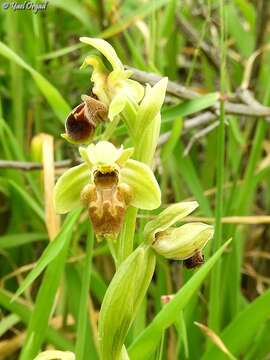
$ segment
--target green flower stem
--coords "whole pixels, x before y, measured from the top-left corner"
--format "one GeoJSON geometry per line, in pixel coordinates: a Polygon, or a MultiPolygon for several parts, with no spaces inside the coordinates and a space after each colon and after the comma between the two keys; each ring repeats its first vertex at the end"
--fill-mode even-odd
{"type": "Polygon", "coordinates": [[[90,284],[92,265],[92,254],[93,252],[94,234],[91,226],[87,239],[86,246],[86,254],[83,275],[82,280],[82,284],[80,298],[80,304],[79,311],[77,332],[76,337],[76,341],[75,352],[77,360],[81,360],[85,359],[85,354],[84,354],[86,338],[86,328],[88,316],[87,317],[88,311],[88,300],[90,284]]]}
{"type": "Polygon", "coordinates": [[[137,215],[138,211],[137,208],[131,207],[127,210],[126,214],[125,221],[124,223],[118,239],[117,260],[119,266],[132,252],[133,250],[133,241],[135,232],[136,220],[137,215]]]}

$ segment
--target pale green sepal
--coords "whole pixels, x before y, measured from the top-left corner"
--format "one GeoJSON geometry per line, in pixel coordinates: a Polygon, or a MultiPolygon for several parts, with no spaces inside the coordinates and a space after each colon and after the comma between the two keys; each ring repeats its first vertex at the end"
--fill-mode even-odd
{"type": "Polygon", "coordinates": [[[89,167],[90,170],[92,168],[94,164],[90,162],[90,160],[88,156],[88,150],[90,146],[94,146],[92,144],[87,147],[79,147],[79,152],[82,158],[86,163],[89,167]]]}
{"type": "Polygon", "coordinates": [[[194,211],[199,205],[195,200],[190,202],[181,202],[171,205],[159,214],[152,220],[147,223],[144,229],[144,235],[148,242],[152,242],[155,238],[155,234],[159,232],[163,231],[167,229],[194,211]]]}
{"type": "Polygon", "coordinates": [[[120,359],[123,360],[130,360],[128,353],[124,345],[122,348],[121,355],[120,359]]]}
{"type": "Polygon", "coordinates": [[[133,206],[142,209],[148,210],[152,210],[159,207],[161,203],[161,194],[159,186],[153,173],[151,169],[146,165],[142,163],[135,160],[129,159],[121,170],[120,173],[120,181],[130,186],[132,190],[133,194],[133,198],[129,204],[133,206]]]}
{"type": "Polygon", "coordinates": [[[117,160],[117,164],[121,167],[125,166],[125,165],[129,158],[133,155],[134,151],[134,148],[128,148],[123,150],[121,155],[120,156],[117,160]]]}
{"type": "Polygon", "coordinates": [[[81,149],[80,152],[84,159],[87,163],[95,165],[111,165],[113,166],[121,156],[123,152],[123,147],[117,148],[111,143],[107,141],[99,141],[96,145],[92,144],[89,145],[86,149],[81,152],[81,149]]]}
{"type": "Polygon", "coordinates": [[[108,117],[110,121],[113,121],[115,117],[121,113],[125,107],[127,99],[126,98],[126,97],[121,94],[120,95],[116,95],[111,102],[109,106],[109,108],[108,117]]]}
{"type": "Polygon", "coordinates": [[[140,104],[137,116],[137,134],[139,135],[155,118],[160,111],[162,105],[165,97],[168,80],[168,78],[163,78],[156,84],[152,87],[148,86],[147,85],[145,95],[140,104]]]}
{"type": "Polygon", "coordinates": [[[125,82],[125,89],[126,89],[129,96],[130,97],[134,100],[135,103],[139,103],[142,99],[145,93],[145,89],[144,88],[139,82],[129,79],[128,78],[125,82]]]}
{"type": "Polygon", "coordinates": [[[109,105],[110,103],[110,97],[108,93],[108,88],[107,79],[109,74],[109,70],[107,69],[102,61],[98,56],[92,55],[93,56],[88,56],[84,61],[81,67],[82,68],[86,67],[88,65],[92,66],[93,68],[91,79],[94,85],[92,89],[92,92],[98,97],[99,101],[103,102],[104,104],[109,105]]]}
{"type": "Polygon", "coordinates": [[[76,141],[72,139],[72,138],[67,135],[69,134],[63,133],[61,135],[62,139],[63,138],[70,143],[76,145],[89,144],[90,140],[91,142],[91,137],[90,137],[87,139],[80,141],[76,141]]]}
{"type": "Polygon", "coordinates": [[[66,213],[80,206],[81,206],[80,197],[81,192],[83,188],[86,184],[90,182],[90,174],[89,167],[85,163],[74,167],[66,171],[58,180],[54,188],[54,203],[55,209],[57,213],[62,214],[66,213]]]}
{"type": "Polygon", "coordinates": [[[124,70],[124,67],[122,63],[118,57],[113,47],[106,41],[102,39],[96,38],[82,37],[81,36],[80,41],[89,45],[95,48],[101,52],[111,64],[114,70],[119,69],[124,70]]]}
{"type": "Polygon", "coordinates": [[[117,69],[117,70],[112,70],[108,76],[108,82],[113,85],[114,85],[120,81],[128,79],[132,74],[132,72],[128,70],[117,69]]]}
{"type": "Polygon", "coordinates": [[[152,246],[157,253],[169,259],[180,260],[184,260],[193,256],[197,251],[201,251],[207,243],[213,236],[214,230],[212,226],[206,224],[200,223],[191,223],[180,226],[179,228],[171,228],[162,232],[158,233],[155,241],[152,246]]]}
{"type": "Polygon", "coordinates": [[[101,308],[99,326],[100,351],[101,359],[112,360],[118,360],[123,359],[123,353],[122,351],[124,342],[129,329],[136,315],[138,309],[145,295],[153,275],[155,266],[155,255],[151,248],[144,246],[140,246],[121,264],[113,278],[106,292],[101,308]]]}
{"type": "Polygon", "coordinates": [[[53,360],[57,359],[62,360],[75,360],[75,354],[71,352],[67,351],[63,352],[65,351],[50,350],[46,350],[48,351],[45,351],[36,356],[34,360],[53,360]]]}

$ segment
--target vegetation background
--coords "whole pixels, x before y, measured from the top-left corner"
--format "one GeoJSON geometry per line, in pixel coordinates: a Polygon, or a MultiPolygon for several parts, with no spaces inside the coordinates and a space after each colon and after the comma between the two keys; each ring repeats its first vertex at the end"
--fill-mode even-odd
{"type": "MultiPolygon", "coordinates": [[[[89,93],[91,86],[89,69],[79,69],[89,49],[78,41],[80,36],[100,37],[108,40],[115,48],[123,63],[142,71],[134,70],[134,79],[152,84],[161,76],[168,76],[171,81],[162,113],[162,131],[155,170],[163,192],[163,205],[188,199],[196,199],[201,206],[192,219],[216,224],[216,235],[206,252],[206,257],[228,239],[233,238],[232,245],[178,316],[177,321],[165,333],[155,359],[225,359],[270,360],[270,290],[270,243],[269,239],[270,179],[270,150],[269,133],[270,105],[269,0],[263,0],[196,0],[109,1],[87,0],[51,0],[44,11],[4,9],[1,0],[0,19],[0,233],[0,359],[18,359],[28,329],[33,331],[43,348],[76,349],[77,359],[97,359],[97,317],[105,291],[114,273],[114,268],[107,245],[95,243],[91,261],[85,247],[88,220],[85,214],[78,221],[70,217],[63,223],[58,239],[67,239],[64,250],[52,262],[48,253],[39,273],[50,263],[44,274],[36,279],[20,298],[10,301],[28,271],[36,267],[37,261],[50,240],[54,238],[60,227],[59,218],[55,215],[52,204],[52,189],[56,177],[77,161],[77,149],[59,137],[64,131],[64,122],[69,111],[80,102],[81,94],[89,93]],[[87,289],[90,277],[91,290],[85,302],[80,302],[79,294],[87,289]],[[82,317],[86,318],[85,329],[78,325],[82,317]]],[[[181,263],[159,259],[153,282],[128,337],[128,346],[162,308],[161,296],[174,293],[195,274],[183,268],[181,263]]],[[[125,128],[122,124],[114,131],[113,142],[117,144],[128,142],[125,128]]],[[[140,242],[140,228],[149,215],[141,212],[136,241],[140,242]]]]}

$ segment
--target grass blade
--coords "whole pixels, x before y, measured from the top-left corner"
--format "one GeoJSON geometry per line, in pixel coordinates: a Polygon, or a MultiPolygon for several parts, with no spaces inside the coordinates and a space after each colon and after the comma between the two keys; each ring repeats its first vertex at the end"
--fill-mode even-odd
{"type": "Polygon", "coordinates": [[[210,93],[191,100],[185,101],[175,106],[166,109],[162,111],[162,123],[166,123],[170,122],[174,120],[178,117],[184,117],[203,110],[212,106],[216,103],[220,96],[221,95],[217,92],[213,92],[215,93],[210,93]]]}
{"type": "Polygon", "coordinates": [[[175,320],[179,317],[179,313],[186,305],[192,296],[202,283],[209,272],[219,259],[226,248],[231,241],[230,239],[210,258],[184,286],[184,287],[179,290],[175,296],[159,313],[152,322],[141,334],[129,348],[129,355],[131,360],[136,359],[137,354],[140,354],[140,360],[148,359],[149,355],[153,353],[161,338],[163,331],[175,322],[175,320]]]}
{"type": "Polygon", "coordinates": [[[0,55],[5,57],[14,62],[29,72],[32,76],[37,85],[50,105],[52,109],[61,123],[64,123],[66,117],[70,111],[70,107],[69,106],[64,99],[57,89],[44,77],[38,72],[29,65],[11,49],[6,45],[0,41],[0,55]]]}
{"type": "MultiPolygon", "coordinates": [[[[270,289],[250,303],[247,308],[237,315],[237,316],[225,329],[221,334],[221,339],[231,352],[237,356],[241,354],[246,354],[248,346],[252,344],[255,336],[262,325],[267,319],[270,315],[270,309],[269,305],[270,299],[270,289]]],[[[217,347],[213,346],[205,353],[201,360],[213,360],[211,359],[219,360],[228,359],[217,347]]]]}
{"type": "Polygon", "coordinates": [[[16,299],[19,295],[23,293],[28,286],[36,279],[49,263],[60,253],[64,246],[67,239],[67,235],[71,232],[74,225],[79,215],[81,210],[77,210],[70,213],[67,217],[59,233],[53,241],[49,243],[49,244],[39,259],[35,267],[27,276],[23,281],[18,289],[15,294],[12,300],[16,299]]]}

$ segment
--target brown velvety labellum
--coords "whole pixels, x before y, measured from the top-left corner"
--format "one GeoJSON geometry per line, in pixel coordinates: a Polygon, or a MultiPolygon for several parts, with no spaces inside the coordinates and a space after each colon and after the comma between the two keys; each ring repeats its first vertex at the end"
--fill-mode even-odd
{"type": "Polygon", "coordinates": [[[84,101],[85,107],[85,114],[86,118],[92,123],[96,125],[97,121],[103,121],[107,119],[108,111],[107,112],[107,107],[100,101],[90,96],[84,95],[82,95],[82,100],[84,101]]]}
{"type": "Polygon", "coordinates": [[[204,256],[202,252],[201,251],[197,251],[193,256],[185,260],[184,259],[184,264],[187,269],[190,269],[195,268],[201,266],[204,262],[204,256]]]}
{"type": "Polygon", "coordinates": [[[82,141],[90,138],[93,136],[95,129],[95,125],[88,120],[85,116],[85,103],[81,103],[74,109],[72,111],[68,116],[66,122],[66,131],[68,136],[74,141],[82,141]]]}
{"type": "Polygon", "coordinates": [[[104,121],[107,116],[107,107],[101,102],[87,95],[83,95],[82,98],[83,102],[73,109],[71,113],[68,116],[66,122],[66,130],[67,134],[73,141],[78,142],[83,142],[91,138],[94,134],[95,129],[98,121],[104,121]]]}
{"type": "Polygon", "coordinates": [[[123,223],[127,205],[129,201],[130,196],[129,192],[124,185],[118,185],[118,176],[117,172],[112,172],[106,173],[96,172],[94,176],[94,185],[90,184],[85,187],[82,193],[82,200],[88,206],[89,215],[95,231],[96,235],[105,237],[108,236],[115,238],[119,232],[123,223]]]}

